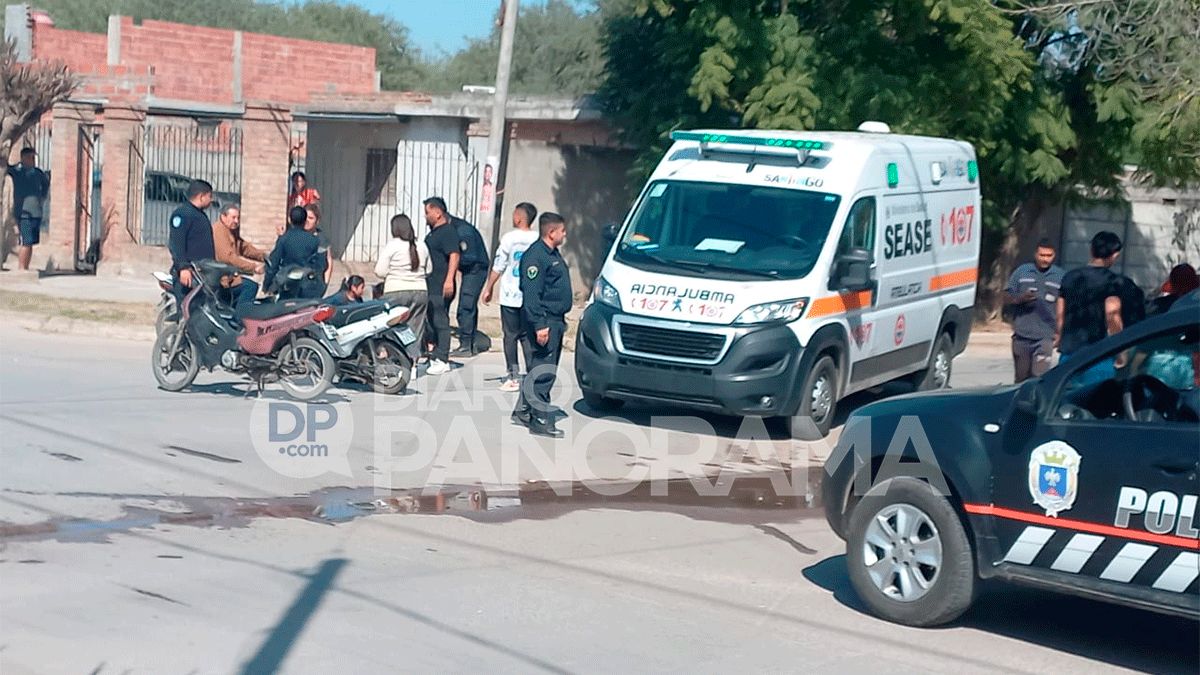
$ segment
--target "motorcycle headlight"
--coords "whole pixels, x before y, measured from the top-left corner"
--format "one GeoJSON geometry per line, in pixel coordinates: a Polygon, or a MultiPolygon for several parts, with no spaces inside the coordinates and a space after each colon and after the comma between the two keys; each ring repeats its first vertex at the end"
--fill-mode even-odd
{"type": "Polygon", "coordinates": [[[776,322],[788,322],[793,321],[801,317],[808,303],[808,298],[794,299],[760,304],[748,308],[741,313],[733,323],[739,325],[749,325],[776,322]]]}
{"type": "Polygon", "coordinates": [[[608,282],[601,276],[596,282],[592,298],[596,301],[610,306],[619,309],[621,308],[621,301],[618,291],[608,282]]]}

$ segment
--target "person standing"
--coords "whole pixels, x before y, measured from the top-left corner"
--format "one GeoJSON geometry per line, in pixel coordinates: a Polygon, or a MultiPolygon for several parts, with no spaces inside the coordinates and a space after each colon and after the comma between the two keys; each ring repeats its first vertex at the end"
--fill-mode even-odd
{"type": "MultiPolygon", "coordinates": [[[[1108,231],[1101,231],[1092,238],[1090,245],[1091,260],[1087,266],[1069,271],[1063,277],[1061,290],[1057,305],[1057,326],[1055,344],[1060,353],[1060,363],[1068,361],[1078,351],[1122,330],[1121,285],[1119,277],[1110,269],[1119,257],[1122,246],[1118,235],[1108,231]]],[[[1095,382],[1110,378],[1114,375],[1114,360],[1108,359],[1099,363],[1082,379],[1081,383],[1095,382]]]]}
{"type": "Polygon", "coordinates": [[[326,260],[316,237],[305,230],[307,211],[301,207],[293,207],[289,214],[289,227],[277,241],[274,248],[268,258],[264,284],[269,292],[274,292],[274,280],[279,273],[289,267],[300,267],[312,269],[314,277],[301,282],[295,297],[310,299],[315,299],[323,297],[327,284],[322,280],[324,276],[326,260]]]}
{"type": "Polygon", "coordinates": [[[475,335],[478,322],[478,303],[488,275],[489,257],[481,235],[472,224],[461,218],[449,214],[444,200],[439,197],[431,197],[425,201],[426,220],[431,227],[436,223],[450,223],[459,237],[461,285],[459,291],[457,315],[459,344],[451,356],[460,357],[473,356],[476,352],[475,335]]]}
{"type": "Polygon", "coordinates": [[[1038,242],[1033,262],[1020,265],[1011,275],[1006,288],[1006,301],[1014,308],[1012,350],[1014,362],[1014,383],[1020,383],[1031,377],[1041,376],[1050,368],[1057,325],[1057,304],[1064,272],[1059,266],[1055,265],[1056,250],[1047,238],[1038,242]]]}
{"type": "Polygon", "coordinates": [[[555,426],[550,399],[551,390],[554,384],[566,326],[565,316],[572,306],[572,292],[568,266],[559,251],[566,238],[566,222],[560,215],[548,211],[539,217],[539,239],[526,250],[521,260],[522,315],[525,327],[533,342],[529,373],[521,387],[518,402],[512,414],[512,422],[529,427],[531,434],[553,438],[562,438],[565,434],[555,426]]]}
{"type": "Polygon", "coordinates": [[[427,277],[428,306],[427,327],[434,346],[426,374],[439,375],[450,372],[449,357],[450,338],[449,307],[455,296],[456,288],[456,278],[460,265],[463,245],[460,237],[447,214],[444,201],[437,197],[432,197],[424,201],[425,218],[430,230],[425,240],[430,260],[430,271],[427,277]]]}
{"type": "Polygon", "coordinates": [[[523,354],[526,370],[530,368],[531,350],[529,338],[524,331],[521,317],[522,305],[520,262],[524,253],[539,237],[538,232],[532,230],[532,224],[537,216],[537,208],[528,202],[516,205],[513,215],[513,229],[501,238],[482,298],[483,304],[490,304],[493,297],[496,283],[500,283],[500,305],[507,375],[500,387],[502,391],[515,392],[520,390],[520,368],[518,360],[518,343],[523,354]]]}
{"type": "Polygon", "coordinates": [[[391,240],[380,250],[374,270],[377,276],[384,279],[383,298],[398,305],[409,307],[408,325],[419,340],[418,345],[423,339],[429,296],[426,279],[430,269],[430,253],[425,243],[417,240],[411,220],[406,214],[398,214],[391,219],[391,240]]]}
{"type": "Polygon", "coordinates": [[[305,172],[297,171],[292,174],[291,179],[292,189],[288,197],[288,207],[306,207],[313,204],[319,204],[321,200],[321,195],[316,189],[308,186],[305,172]]]}
{"type": "Polygon", "coordinates": [[[7,174],[13,181],[13,216],[18,225],[20,247],[18,254],[19,270],[29,270],[33,247],[40,243],[40,231],[44,213],[44,204],[49,192],[49,178],[36,164],[36,151],[31,147],[24,147],[21,151],[19,165],[8,167],[7,174]]]}
{"type": "Polygon", "coordinates": [[[321,219],[321,212],[319,207],[315,202],[304,206],[306,213],[305,230],[318,238],[320,248],[325,258],[325,263],[323,279],[327,288],[332,278],[333,268],[333,262],[330,242],[319,227],[321,219]]]}

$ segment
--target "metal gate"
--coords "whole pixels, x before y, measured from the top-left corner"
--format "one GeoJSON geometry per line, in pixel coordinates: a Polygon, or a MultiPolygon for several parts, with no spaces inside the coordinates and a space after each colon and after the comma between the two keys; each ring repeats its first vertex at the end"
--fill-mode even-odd
{"type": "Polygon", "coordinates": [[[130,173],[134,173],[140,164],[142,179],[130,184],[141,185],[140,242],[144,245],[165,245],[169,237],[169,215],[185,201],[188,185],[195,179],[206,180],[214,186],[214,201],[207,214],[214,219],[222,206],[241,202],[242,162],[242,131],[235,123],[189,120],[171,123],[163,122],[148,122],[140,152],[130,151],[130,173]]]}
{"type": "Polygon", "coordinates": [[[73,246],[75,270],[94,273],[99,257],[99,250],[104,232],[104,219],[101,207],[101,184],[102,162],[101,126],[84,124],[79,126],[76,163],[76,196],[73,246]]]}

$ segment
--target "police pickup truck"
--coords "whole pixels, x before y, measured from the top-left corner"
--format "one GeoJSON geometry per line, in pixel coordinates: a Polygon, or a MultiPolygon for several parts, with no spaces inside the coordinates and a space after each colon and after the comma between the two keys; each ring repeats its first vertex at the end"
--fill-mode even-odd
{"type": "Polygon", "coordinates": [[[918,627],[950,622],[971,604],[979,579],[994,578],[1176,615],[1200,617],[1200,523],[1197,505],[1200,452],[1200,296],[1193,292],[1162,315],[1152,317],[1075,354],[1071,360],[1024,384],[983,390],[922,393],[878,402],[860,409],[850,419],[826,466],[823,488],[824,508],[831,527],[846,541],[848,573],[854,589],[874,613],[889,620],[918,627]]]}

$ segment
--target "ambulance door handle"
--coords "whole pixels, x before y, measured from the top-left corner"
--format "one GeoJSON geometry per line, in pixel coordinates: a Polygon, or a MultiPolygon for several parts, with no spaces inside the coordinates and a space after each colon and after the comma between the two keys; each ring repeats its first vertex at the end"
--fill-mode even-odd
{"type": "Polygon", "coordinates": [[[1161,471],[1170,475],[1179,475],[1194,469],[1196,465],[1191,463],[1166,460],[1160,460],[1152,465],[1161,471]]]}

